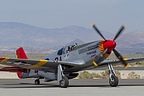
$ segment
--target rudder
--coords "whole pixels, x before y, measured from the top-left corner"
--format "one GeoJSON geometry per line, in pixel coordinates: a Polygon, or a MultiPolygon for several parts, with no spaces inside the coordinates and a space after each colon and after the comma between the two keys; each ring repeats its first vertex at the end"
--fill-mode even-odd
{"type": "Polygon", "coordinates": [[[28,59],[28,58],[23,48],[24,47],[21,47],[17,49],[16,52],[16,58],[23,59],[28,59]]]}
{"type": "MultiPolygon", "coordinates": [[[[16,52],[16,58],[23,59],[28,59],[28,58],[23,48],[24,47],[21,47],[17,49],[16,52]]],[[[18,71],[17,74],[17,75],[19,78],[23,78],[23,74],[22,76],[23,72],[22,71],[18,71]]],[[[26,68],[25,70],[27,70],[26,68]]]]}

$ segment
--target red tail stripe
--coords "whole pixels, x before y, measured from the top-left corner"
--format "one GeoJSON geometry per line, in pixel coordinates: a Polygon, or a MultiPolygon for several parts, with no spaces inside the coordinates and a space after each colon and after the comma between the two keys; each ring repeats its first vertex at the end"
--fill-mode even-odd
{"type": "Polygon", "coordinates": [[[24,59],[28,59],[28,58],[23,48],[21,46],[20,48],[16,50],[16,52],[17,58],[24,59]]]}

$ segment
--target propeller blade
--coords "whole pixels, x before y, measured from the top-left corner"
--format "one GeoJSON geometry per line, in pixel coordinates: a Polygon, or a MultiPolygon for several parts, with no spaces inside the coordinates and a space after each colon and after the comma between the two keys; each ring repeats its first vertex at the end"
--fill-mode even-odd
{"type": "Polygon", "coordinates": [[[113,38],[114,41],[118,38],[125,28],[125,26],[123,24],[120,29],[115,36],[114,40],[113,38]]]}
{"type": "Polygon", "coordinates": [[[124,60],[122,56],[117,50],[113,49],[113,51],[116,56],[122,63],[123,65],[124,63],[126,69],[128,66],[127,62],[124,60]]]}
{"type": "Polygon", "coordinates": [[[99,35],[106,41],[105,37],[103,36],[99,30],[95,25],[96,24],[92,24],[92,26],[99,35]]]}

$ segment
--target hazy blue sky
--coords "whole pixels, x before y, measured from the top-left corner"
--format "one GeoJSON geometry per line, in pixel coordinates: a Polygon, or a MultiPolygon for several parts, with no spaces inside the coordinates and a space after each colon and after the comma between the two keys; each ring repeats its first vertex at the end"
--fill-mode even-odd
{"type": "Polygon", "coordinates": [[[137,30],[144,31],[144,0],[0,0],[0,22],[20,22],[30,24],[36,26],[47,28],[59,28],[72,25],[77,25],[89,28],[91,28],[92,21],[93,22],[101,29],[106,31],[113,32],[117,31],[122,24],[125,24],[127,29],[126,28],[126,32],[137,30]]]}

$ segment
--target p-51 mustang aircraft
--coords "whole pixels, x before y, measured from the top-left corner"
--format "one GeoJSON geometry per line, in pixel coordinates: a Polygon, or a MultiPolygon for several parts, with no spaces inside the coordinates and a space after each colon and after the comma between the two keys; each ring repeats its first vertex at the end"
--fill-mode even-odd
{"type": "Polygon", "coordinates": [[[80,45],[75,44],[67,46],[66,46],[55,52],[49,55],[41,60],[32,60],[28,59],[27,55],[22,47],[16,50],[16,59],[4,58],[0,58],[0,64],[7,65],[11,67],[5,67],[1,69],[0,70],[1,71],[8,71],[17,72],[19,78],[36,78],[35,83],[36,84],[40,84],[40,80],[38,79],[45,79],[46,82],[57,80],[60,87],[64,88],[68,87],[69,83],[69,80],[78,76],[78,71],[94,69],[95,67],[99,67],[108,66],[110,76],[109,81],[110,86],[115,87],[117,86],[119,82],[118,78],[115,73],[112,65],[114,64],[118,64],[120,61],[127,69],[128,65],[127,62],[133,62],[140,61],[144,60],[144,58],[130,58],[124,59],[120,53],[115,49],[116,45],[116,44],[115,40],[118,38],[125,28],[123,25],[117,33],[113,40],[107,40],[101,33],[95,25],[94,24],[92,25],[95,30],[104,40],[95,41],[80,45]],[[106,58],[110,55],[112,51],[113,51],[115,55],[118,59],[116,60],[106,60],[106,58]]]}

